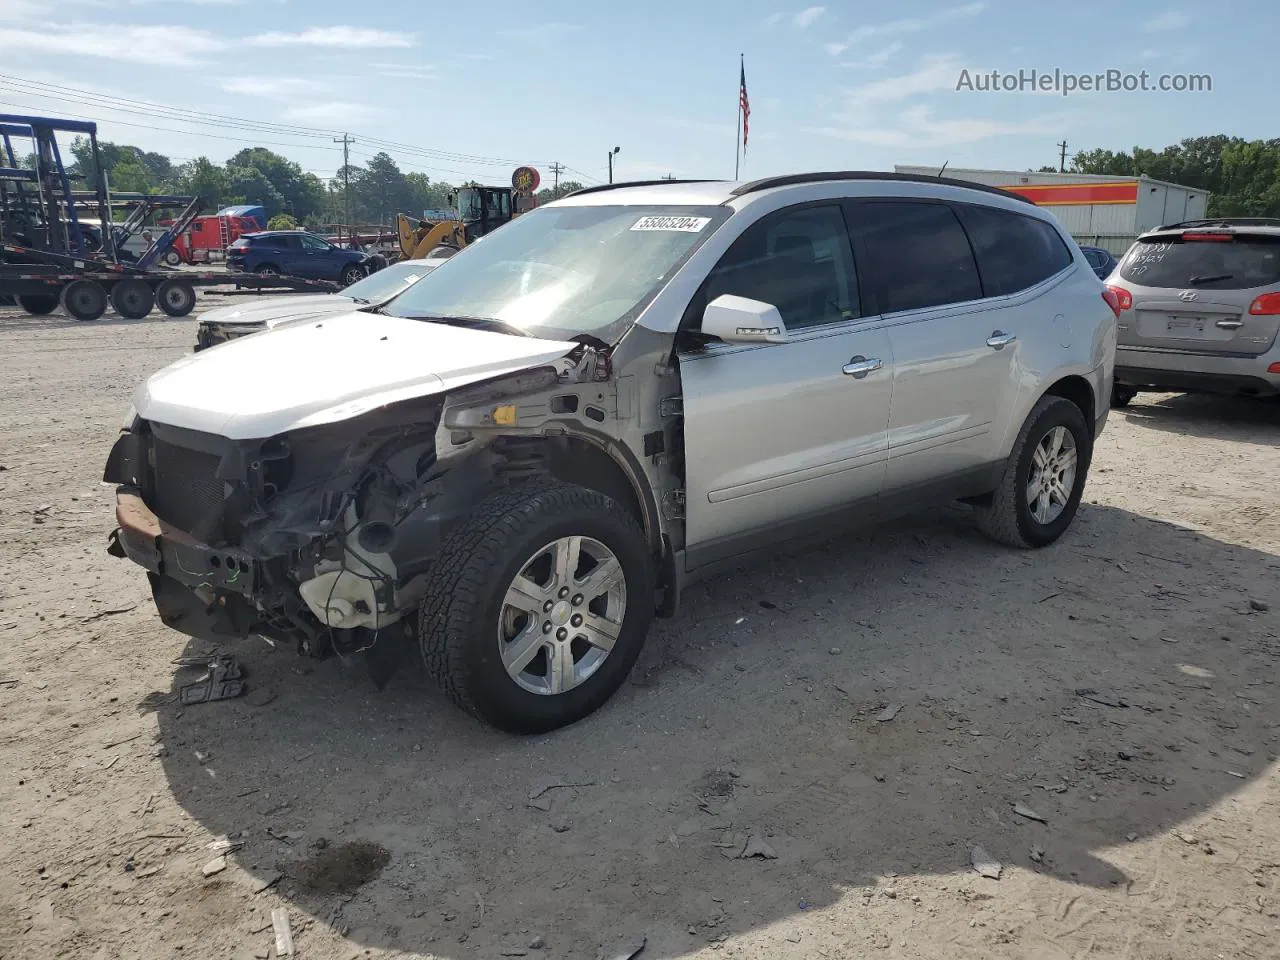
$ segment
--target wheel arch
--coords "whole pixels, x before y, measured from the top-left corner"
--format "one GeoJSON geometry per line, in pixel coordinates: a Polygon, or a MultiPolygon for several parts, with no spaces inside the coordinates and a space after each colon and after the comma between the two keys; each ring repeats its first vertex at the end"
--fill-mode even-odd
{"type": "Polygon", "coordinates": [[[1078,375],[1068,375],[1056,381],[1045,390],[1044,396],[1051,395],[1061,397],[1075,404],[1081,411],[1090,430],[1093,431],[1097,417],[1098,401],[1091,383],[1085,377],[1078,375]]]}

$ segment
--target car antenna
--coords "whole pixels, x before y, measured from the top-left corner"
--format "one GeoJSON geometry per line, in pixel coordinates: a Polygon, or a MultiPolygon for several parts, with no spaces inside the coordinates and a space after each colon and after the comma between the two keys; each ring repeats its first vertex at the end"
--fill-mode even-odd
{"type": "Polygon", "coordinates": [[[936,178],[941,179],[949,163],[949,159],[948,159],[939,170],[937,174],[936,173],[936,178]]]}

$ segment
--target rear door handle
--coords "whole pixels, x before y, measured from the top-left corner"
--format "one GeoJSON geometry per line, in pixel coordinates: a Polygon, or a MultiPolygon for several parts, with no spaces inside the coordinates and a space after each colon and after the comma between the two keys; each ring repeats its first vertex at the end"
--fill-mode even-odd
{"type": "Polygon", "coordinates": [[[997,330],[986,340],[986,344],[990,347],[998,350],[1008,345],[1016,340],[1016,335],[1002,332],[997,330]]]}
{"type": "Polygon", "coordinates": [[[1216,322],[1215,326],[1225,330],[1233,330],[1240,329],[1243,325],[1243,321],[1224,319],[1216,322]]]}
{"type": "Polygon", "coordinates": [[[882,369],[882,360],[875,358],[869,359],[859,355],[854,357],[842,367],[842,372],[857,379],[862,379],[872,372],[882,369]]]}

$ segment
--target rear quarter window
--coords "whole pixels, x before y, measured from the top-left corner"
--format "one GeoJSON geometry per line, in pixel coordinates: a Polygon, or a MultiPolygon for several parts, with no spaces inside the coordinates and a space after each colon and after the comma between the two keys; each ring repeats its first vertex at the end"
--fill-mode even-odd
{"type": "Polygon", "coordinates": [[[1038,284],[1071,265],[1074,257],[1056,228],[1042,220],[995,208],[966,204],[959,206],[959,213],[973,246],[986,296],[1000,296],[1016,293],[1038,284]]]}
{"type": "Polygon", "coordinates": [[[1180,235],[1139,240],[1126,254],[1120,266],[1120,276],[1134,285],[1167,288],[1246,289],[1280,283],[1280,237],[1235,235],[1231,241],[1183,240],[1180,235]]]}

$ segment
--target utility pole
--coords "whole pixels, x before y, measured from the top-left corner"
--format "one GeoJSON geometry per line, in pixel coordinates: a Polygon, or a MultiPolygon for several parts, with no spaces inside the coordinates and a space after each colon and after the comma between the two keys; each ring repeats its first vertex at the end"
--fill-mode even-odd
{"type": "Polygon", "coordinates": [[[344,160],[343,167],[345,219],[349,226],[352,222],[351,199],[350,194],[349,146],[357,142],[345,133],[341,138],[333,138],[333,142],[342,144],[344,160]]]}
{"type": "Polygon", "coordinates": [[[608,183],[613,184],[613,162],[614,156],[620,152],[620,146],[615,146],[608,154],[608,183]]]}
{"type": "Polygon", "coordinates": [[[552,200],[558,199],[559,195],[559,177],[565,166],[559,162],[555,162],[550,165],[551,172],[553,173],[553,179],[552,200]]]}
{"type": "Polygon", "coordinates": [[[661,178],[667,181],[672,181],[676,179],[675,176],[669,173],[661,178]]]}
{"type": "Polygon", "coordinates": [[[1065,173],[1065,164],[1067,148],[1068,145],[1066,139],[1054,145],[1060,148],[1060,156],[1059,173],[1065,173]]]}

